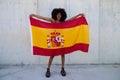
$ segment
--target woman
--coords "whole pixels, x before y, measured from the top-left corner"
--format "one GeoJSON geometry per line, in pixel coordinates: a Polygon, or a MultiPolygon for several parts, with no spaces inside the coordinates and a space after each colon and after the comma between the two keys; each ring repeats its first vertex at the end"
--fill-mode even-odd
{"type": "MultiPolygon", "coordinates": [[[[38,15],[34,14],[29,15],[32,17],[34,17],[45,20],[46,21],[53,23],[59,23],[64,22],[67,17],[67,15],[64,9],[60,8],[57,8],[53,9],[51,16],[52,14],[52,18],[49,18],[38,15]]],[[[50,77],[51,73],[50,72],[50,67],[53,60],[54,56],[50,56],[48,64],[48,67],[45,75],[47,76],[45,77],[50,77]]],[[[62,76],[66,76],[66,73],[64,69],[65,55],[63,55],[65,54],[61,55],[62,60],[62,64],[61,67],[62,65],[61,70],[61,74],[62,76]]],[[[81,16],[85,16],[83,14],[79,14],[69,19],[70,20],[74,19],[81,16]]],[[[68,21],[68,20],[67,19],[67,21],[68,21]]]]}

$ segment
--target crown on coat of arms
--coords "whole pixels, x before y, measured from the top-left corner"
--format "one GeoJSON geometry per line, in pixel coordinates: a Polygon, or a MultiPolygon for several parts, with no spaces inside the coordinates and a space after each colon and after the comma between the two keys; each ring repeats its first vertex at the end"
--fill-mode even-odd
{"type": "Polygon", "coordinates": [[[52,36],[55,35],[60,35],[62,33],[58,32],[55,31],[50,33],[52,36]]]}

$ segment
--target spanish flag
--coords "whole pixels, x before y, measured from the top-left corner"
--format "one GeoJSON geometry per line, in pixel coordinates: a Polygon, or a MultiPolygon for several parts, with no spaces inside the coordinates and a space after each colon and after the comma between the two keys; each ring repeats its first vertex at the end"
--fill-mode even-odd
{"type": "Polygon", "coordinates": [[[33,53],[34,55],[51,56],[55,56],[64,54],[68,54],[74,51],[80,50],[80,51],[88,53],[86,52],[88,52],[89,44],[89,29],[88,24],[85,18],[85,17],[81,16],[83,17],[81,17],[71,20],[59,23],[52,23],[44,22],[35,18],[31,17],[30,18],[31,27],[32,37],[33,49],[33,53]]]}

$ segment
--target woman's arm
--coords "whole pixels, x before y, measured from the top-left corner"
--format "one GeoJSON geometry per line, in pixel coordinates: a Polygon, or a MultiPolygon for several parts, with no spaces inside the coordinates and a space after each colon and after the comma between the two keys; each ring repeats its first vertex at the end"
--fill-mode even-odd
{"type": "Polygon", "coordinates": [[[51,18],[49,18],[38,15],[34,14],[30,14],[31,17],[35,17],[41,19],[51,22],[56,22],[51,18]]]}
{"type": "Polygon", "coordinates": [[[79,14],[67,20],[68,22],[68,20],[72,20],[79,17],[84,16],[84,14],[79,14]]]}

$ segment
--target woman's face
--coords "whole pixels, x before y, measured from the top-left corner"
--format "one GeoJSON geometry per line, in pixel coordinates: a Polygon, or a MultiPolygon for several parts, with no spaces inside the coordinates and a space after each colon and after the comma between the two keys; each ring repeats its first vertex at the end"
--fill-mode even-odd
{"type": "Polygon", "coordinates": [[[57,19],[59,22],[62,16],[61,13],[58,13],[57,15],[57,19]]]}

